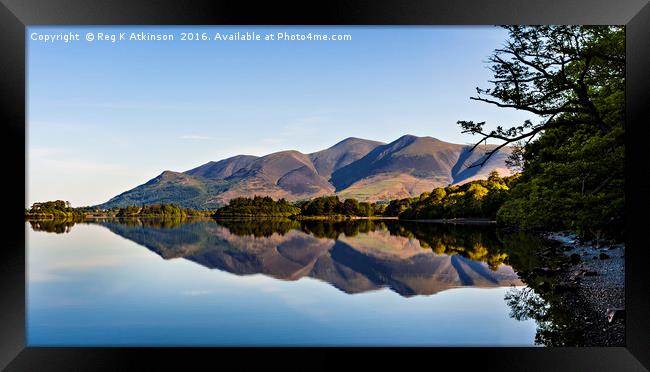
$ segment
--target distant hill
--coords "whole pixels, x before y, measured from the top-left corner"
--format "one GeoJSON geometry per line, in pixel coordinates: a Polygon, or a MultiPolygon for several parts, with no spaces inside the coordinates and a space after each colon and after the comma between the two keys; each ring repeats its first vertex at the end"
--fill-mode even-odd
{"type": "Polygon", "coordinates": [[[433,138],[405,135],[388,144],[357,138],[348,138],[324,150],[309,154],[304,154],[294,150],[282,151],[259,157],[247,155],[239,155],[216,162],[212,161],[184,172],[165,171],[154,179],[114,197],[98,207],[106,208],[158,203],[173,203],[183,207],[200,209],[217,207],[236,197],[257,195],[299,200],[337,193],[341,198],[353,197],[363,201],[375,201],[416,196],[433,188],[450,184],[459,184],[480,178],[486,178],[489,172],[496,169],[501,176],[511,174],[504,164],[510,149],[505,148],[490,158],[483,167],[466,168],[484,155],[485,151],[492,149],[494,145],[481,146],[470,153],[470,146],[450,143],[433,138]]]}

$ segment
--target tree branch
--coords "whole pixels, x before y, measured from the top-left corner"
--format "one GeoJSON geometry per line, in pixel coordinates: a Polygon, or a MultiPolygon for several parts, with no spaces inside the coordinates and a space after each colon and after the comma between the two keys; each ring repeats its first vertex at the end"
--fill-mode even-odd
{"type": "Polygon", "coordinates": [[[562,120],[553,122],[556,115],[552,115],[548,120],[542,124],[540,124],[528,132],[512,137],[510,137],[498,134],[494,131],[486,133],[478,129],[468,129],[461,132],[462,133],[481,134],[483,137],[472,146],[469,151],[470,152],[474,151],[481,143],[489,138],[492,138],[504,141],[501,145],[490,151],[486,152],[486,157],[481,161],[466,167],[468,168],[479,167],[484,165],[497,151],[511,143],[528,138],[527,145],[533,137],[538,133],[552,126],[555,127],[569,125],[583,124],[584,120],[562,120]]]}
{"type": "Polygon", "coordinates": [[[595,189],[589,194],[592,195],[593,195],[600,191],[603,188],[614,178],[615,174],[613,173],[612,173],[595,189]]]}
{"type": "Polygon", "coordinates": [[[562,106],[557,108],[549,109],[539,109],[522,105],[510,104],[506,104],[491,100],[479,97],[470,97],[471,100],[475,100],[493,104],[499,107],[506,108],[514,108],[520,110],[528,111],[536,114],[541,116],[558,114],[562,112],[579,113],[588,113],[587,109],[579,108],[571,108],[562,106]]]}

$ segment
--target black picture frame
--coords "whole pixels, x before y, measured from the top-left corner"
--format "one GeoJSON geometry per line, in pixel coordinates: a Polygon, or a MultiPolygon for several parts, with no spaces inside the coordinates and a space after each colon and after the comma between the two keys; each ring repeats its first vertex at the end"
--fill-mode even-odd
{"type": "Polygon", "coordinates": [[[462,0],[438,2],[430,1],[333,1],[297,4],[268,2],[257,4],[245,1],[146,1],[124,0],[100,1],[64,0],[0,0],[0,102],[3,133],[4,184],[6,191],[4,203],[8,220],[3,225],[7,238],[0,254],[0,296],[2,303],[0,310],[0,367],[9,370],[93,370],[152,369],[156,366],[187,368],[192,363],[206,363],[213,368],[233,361],[243,369],[251,369],[256,365],[272,367],[278,363],[283,367],[298,366],[297,353],[312,360],[312,365],[318,367],[333,366],[350,367],[350,362],[385,366],[397,362],[402,369],[416,362],[438,367],[451,363],[459,368],[482,368],[490,370],[618,371],[647,370],[650,366],[649,304],[650,282],[644,259],[648,248],[643,235],[646,222],[640,217],[650,204],[649,161],[644,158],[650,86],[650,7],[647,0],[590,1],[586,0],[462,0]],[[613,24],[626,26],[626,116],[626,224],[626,346],[602,348],[344,348],[323,349],[267,348],[250,349],[230,348],[48,348],[25,347],[25,246],[24,201],[15,197],[25,192],[26,168],[25,27],[33,25],[133,25],[223,24],[300,25],[452,25],[537,24],[613,24]]]}

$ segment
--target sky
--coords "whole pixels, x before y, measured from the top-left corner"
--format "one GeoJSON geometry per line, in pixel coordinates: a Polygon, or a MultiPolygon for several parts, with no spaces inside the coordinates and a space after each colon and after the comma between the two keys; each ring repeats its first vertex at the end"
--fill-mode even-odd
{"type": "Polygon", "coordinates": [[[122,26],[64,27],[29,27],[26,32],[27,52],[27,207],[37,201],[63,199],[75,206],[97,205],[168,170],[185,171],[205,163],[240,154],[261,155],[290,149],[308,153],[322,150],[350,136],[390,143],[404,134],[428,136],[455,143],[473,143],[479,138],[461,133],[457,120],[487,121],[488,127],[516,125],[527,119],[539,120],[528,113],[504,109],[468,99],[476,94],[475,87],[488,88],[492,74],[486,61],[494,49],[501,47],[507,39],[507,31],[493,26],[295,27],[280,26],[160,27],[122,26]],[[351,40],[328,41],[264,40],[264,35],[290,34],[350,34],[351,40]],[[236,41],[214,40],[216,34],[225,35],[240,32],[262,35],[259,41],[236,41]],[[173,34],[174,41],[127,40],[131,33],[173,34]],[[45,35],[71,34],[80,34],[80,41],[43,41],[45,35]],[[180,40],[182,32],[205,35],[212,40],[180,40]],[[117,35],[117,41],[98,40],[98,33],[117,35]],[[92,34],[94,40],[86,41],[86,34],[92,34]],[[125,33],[125,40],[119,41],[119,33],[125,33]]]}

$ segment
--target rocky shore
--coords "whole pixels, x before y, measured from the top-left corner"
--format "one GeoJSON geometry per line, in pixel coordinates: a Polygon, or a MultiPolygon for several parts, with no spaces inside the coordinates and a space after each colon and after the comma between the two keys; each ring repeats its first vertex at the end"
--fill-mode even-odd
{"type": "Polygon", "coordinates": [[[625,249],[624,244],[609,244],[598,246],[589,242],[582,241],[571,233],[555,232],[542,235],[552,244],[559,245],[559,249],[568,259],[557,274],[557,281],[554,287],[556,293],[560,295],[564,303],[579,326],[583,335],[584,346],[625,346],[625,267],[624,263],[625,249]]]}

